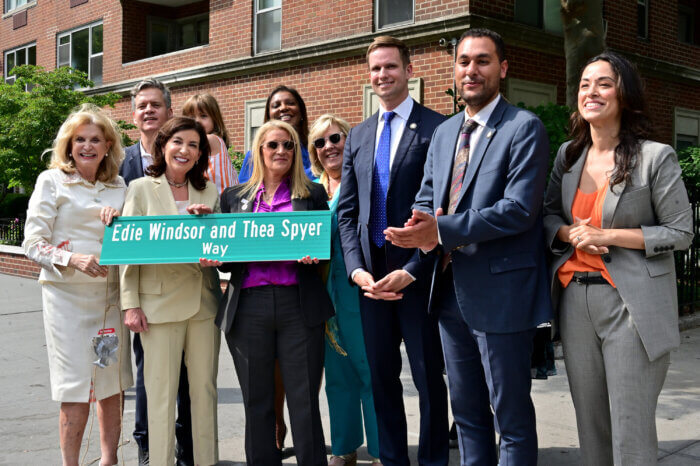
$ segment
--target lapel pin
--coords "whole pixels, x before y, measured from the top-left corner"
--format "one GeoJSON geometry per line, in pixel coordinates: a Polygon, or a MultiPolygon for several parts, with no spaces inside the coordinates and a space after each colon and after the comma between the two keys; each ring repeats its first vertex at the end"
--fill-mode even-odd
{"type": "Polygon", "coordinates": [[[242,207],[241,205],[242,210],[247,210],[249,201],[247,201],[249,200],[245,198],[241,200],[242,207]]]}
{"type": "Polygon", "coordinates": [[[415,123],[411,123],[409,126],[410,129],[415,130],[417,128],[417,124],[414,122],[415,123]]]}
{"type": "Polygon", "coordinates": [[[490,138],[492,135],[493,134],[492,131],[489,131],[487,134],[487,138],[490,138]]]}

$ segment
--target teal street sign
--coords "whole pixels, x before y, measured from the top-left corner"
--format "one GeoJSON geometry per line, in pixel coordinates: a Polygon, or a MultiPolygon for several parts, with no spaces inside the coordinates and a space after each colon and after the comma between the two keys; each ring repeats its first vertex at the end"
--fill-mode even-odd
{"type": "Polygon", "coordinates": [[[195,263],[203,258],[234,262],[297,260],[307,256],[323,259],[330,259],[331,215],[330,211],[298,211],[265,213],[156,216],[118,217],[105,231],[100,261],[101,265],[134,264],[195,263]]]}

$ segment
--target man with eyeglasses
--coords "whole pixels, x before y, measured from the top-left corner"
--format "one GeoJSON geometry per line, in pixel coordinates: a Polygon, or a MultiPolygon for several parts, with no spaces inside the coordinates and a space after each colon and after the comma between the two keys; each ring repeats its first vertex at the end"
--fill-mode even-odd
{"type": "Polygon", "coordinates": [[[413,71],[407,46],[394,37],[380,36],[368,48],[367,59],[372,87],[380,102],[380,111],[350,131],[345,142],[342,179],[338,210],[338,222],[348,276],[359,288],[361,295],[360,309],[377,415],[381,462],[386,465],[408,465],[407,428],[400,377],[402,360],[400,345],[403,339],[420,401],[420,430],[418,460],[420,465],[447,465],[449,460],[446,388],[442,377],[443,361],[436,317],[428,313],[429,272],[419,259],[418,251],[399,248],[385,241],[384,230],[389,226],[402,226],[411,216],[411,207],[421,182],[427,151],[432,133],[445,117],[417,103],[409,96],[408,83],[413,71]]]}
{"type": "MultiPolygon", "coordinates": [[[[131,91],[132,114],[133,120],[139,131],[139,141],[125,149],[125,158],[120,168],[120,174],[128,184],[135,179],[143,177],[147,167],[153,163],[152,155],[157,134],[160,129],[173,115],[170,90],[161,82],[153,78],[147,78],[136,84],[131,91]]],[[[134,358],[137,369],[134,438],[137,444],[139,466],[149,465],[148,426],[147,403],[143,372],[143,349],[139,333],[133,333],[134,358]]],[[[178,465],[194,465],[189,390],[186,368],[184,361],[181,366],[180,383],[178,389],[178,416],[176,422],[176,433],[177,443],[176,456],[178,465]]]]}

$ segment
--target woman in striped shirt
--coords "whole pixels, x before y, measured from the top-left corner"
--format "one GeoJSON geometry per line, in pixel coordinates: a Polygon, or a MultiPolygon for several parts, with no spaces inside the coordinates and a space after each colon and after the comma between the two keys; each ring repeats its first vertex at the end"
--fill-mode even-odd
{"type": "Polygon", "coordinates": [[[185,103],[182,110],[183,116],[193,118],[202,125],[207,134],[211,150],[206,177],[216,185],[220,195],[226,187],[238,184],[238,175],[231,162],[228,152],[229,138],[217,100],[211,95],[206,93],[192,96],[185,103]]]}

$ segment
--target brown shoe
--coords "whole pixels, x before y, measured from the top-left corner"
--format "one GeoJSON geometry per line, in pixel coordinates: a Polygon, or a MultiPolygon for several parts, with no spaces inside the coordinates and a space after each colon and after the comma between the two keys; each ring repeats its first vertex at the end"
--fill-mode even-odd
{"type": "Polygon", "coordinates": [[[348,454],[338,456],[332,455],[328,464],[330,466],[356,466],[357,462],[357,452],[353,452],[348,454]]]}

